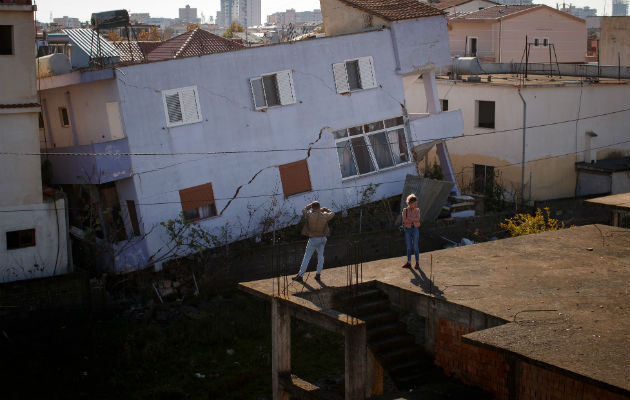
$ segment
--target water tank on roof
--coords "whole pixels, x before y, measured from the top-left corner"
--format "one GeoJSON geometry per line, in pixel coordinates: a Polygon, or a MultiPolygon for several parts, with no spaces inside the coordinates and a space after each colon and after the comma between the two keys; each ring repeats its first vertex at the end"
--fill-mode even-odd
{"type": "Polygon", "coordinates": [[[36,64],[37,78],[43,78],[52,76],[65,74],[71,72],[72,68],[69,58],[63,54],[58,53],[40,57],[36,59],[36,64]]]}
{"type": "Polygon", "coordinates": [[[482,74],[483,72],[481,64],[477,57],[461,57],[453,59],[452,72],[459,75],[475,75],[482,74]]]}
{"type": "Polygon", "coordinates": [[[128,26],[129,22],[129,15],[126,9],[116,10],[97,13],[93,13],[91,19],[91,24],[94,28],[105,29],[128,26]]]}

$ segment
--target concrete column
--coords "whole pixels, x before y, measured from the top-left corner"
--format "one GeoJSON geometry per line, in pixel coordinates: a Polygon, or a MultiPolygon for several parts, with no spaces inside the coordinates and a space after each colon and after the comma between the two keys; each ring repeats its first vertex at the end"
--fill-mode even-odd
{"type": "Polygon", "coordinates": [[[441,112],[441,109],[436,81],[435,75],[435,71],[433,69],[429,70],[423,71],[422,76],[423,84],[425,91],[429,114],[433,115],[441,112]]]}
{"type": "Polygon", "coordinates": [[[382,395],[383,393],[384,372],[383,368],[376,358],[372,352],[368,348],[367,353],[367,384],[368,394],[370,397],[382,395]]]}
{"type": "Polygon", "coordinates": [[[455,195],[460,195],[459,187],[458,186],[456,176],[451,163],[450,158],[447,147],[445,141],[436,144],[437,153],[445,180],[448,181],[454,182],[454,186],[451,193],[455,195]]]}
{"type": "Polygon", "coordinates": [[[366,377],[367,371],[367,343],[366,328],[365,324],[346,326],[345,333],[345,400],[364,400],[366,397],[366,387],[367,381],[366,377]]]}
{"type": "Polygon", "coordinates": [[[272,300],[271,326],[272,324],[272,391],[274,400],[290,400],[289,393],[283,390],[280,383],[280,376],[287,373],[290,377],[291,369],[291,316],[284,307],[280,303],[279,299],[274,297],[272,300]]]}
{"type": "Polygon", "coordinates": [[[73,138],[73,145],[75,146],[79,146],[79,142],[75,119],[74,112],[72,105],[70,92],[66,90],[65,94],[67,111],[68,111],[68,116],[70,121],[70,125],[73,138]]]}

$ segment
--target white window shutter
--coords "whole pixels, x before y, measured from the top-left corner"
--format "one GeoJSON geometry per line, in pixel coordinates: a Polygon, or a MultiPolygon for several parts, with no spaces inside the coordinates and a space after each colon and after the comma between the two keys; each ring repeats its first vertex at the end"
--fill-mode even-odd
{"type": "Polygon", "coordinates": [[[182,89],[180,93],[180,99],[182,111],[183,123],[192,123],[201,121],[201,115],[199,107],[196,87],[188,87],[182,89]]]}
{"type": "Polygon", "coordinates": [[[280,103],[283,105],[292,104],[296,103],[294,90],[293,85],[292,74],[290,70],[284,70],[276,73],[277,86],[280,99],[280,103]]]}
{"type": "Polygon", "coordinates": [[[373,60],[371,56],[369,57],[363,57],[358,59],[359,69],[362,89],[368,89],[377,87],[374,71],[373,64],[373,60]]]}
{"type": "Polygon", "coordinates": [[[262,78],[259,77],[255,78],[250,78],[250,87],[251,87],[254,104],[255,109],[257,110],[265,108],[267,106],[264,93],[262,78]]]}
{"type": "Polygon", "coordinates": [[[345,63],[337,63],[333,65],[333,72],[337,93],[346,93],[350,91],[347,75],[346,67],[345,63]]]}

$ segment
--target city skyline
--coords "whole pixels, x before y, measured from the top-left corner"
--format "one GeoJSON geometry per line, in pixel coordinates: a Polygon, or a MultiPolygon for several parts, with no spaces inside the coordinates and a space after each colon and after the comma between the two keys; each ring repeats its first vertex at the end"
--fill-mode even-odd
{"type": "MultiPolygon", "coordinates": [[[[181,4],[175,3],[164,3],[147,0],[110,0],[107,7],[96,6],[92,3],[78,0],[36,0],[37,8],[37,19],[42,22],[50,22],[50,14],[54,18],[59,18],[65,16],[79,18],[80,21],[88,21],[92,13],[120,9],[126,9],[131,13],[150,13],[151,17],[177,18],[179,8],[183,8],[188,4],[192,8],[197,8],[199,18],[203,14],[206,19],[210,16],[214,18],[220,9],[220,0],[214,0],[210,2],[190,1],[182,1],[181,4]]],[[[267,16],[277,12],[292,8],[298,11],[310,11],[321,8],[319,0],[261,0],[261,10],[262,24],[266,21],[267,16]]],[[[564,2],[567,6],[571,4],[577,7],[583,7],[587,6],[597,9],[599,15],[611,15],[612,0],[577,0],[564,2]]],[[[555,8],[557,3],[561,6],[563,2],[554,0],[546,0],[538,2],[555,8]]]]}

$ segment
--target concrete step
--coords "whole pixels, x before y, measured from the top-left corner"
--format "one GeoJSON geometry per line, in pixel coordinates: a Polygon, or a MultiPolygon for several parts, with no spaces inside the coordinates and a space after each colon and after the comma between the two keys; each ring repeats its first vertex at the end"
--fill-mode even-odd
{"type": "Polygon", "coordinates": [[[359,287],[359,288],[343,292],[337,295],[338,302],[342,307],[346,305],[360,304],[367,301],[379,299],[387,299],[386,295],[382,291],[378,289],[373,287],[369,287],[363,288],[359,287]]]}
{"type": "Polygon", "coordinates": [[[390,308],[390,302],[386,299],[374,299],[376,300],[369,299],[369,300],[349,306],[347,306],[347,312],[360,318],[365,315],[373,314],[377,312],[389,310],[390,308]]]}
{"type": "Polygon", "coordinates": [[[424,375],[420,372],[408,372],[410,373],[405,373],[398,375],[394,375],[390,374],[390,377],[394,382],[397,388],[402,389],[407,389],[412,388],[417,385],[419,381],[424,375]]]}
{"type": "Polygon", "coordinates": [[[404,374],[408,371],[419,371],[421,367],[421,364],[416,357],[412,359],[403,359],[393,363],[388,366],[388,372],[393,375],[399,375],[404,374]]]}
{"type": "Polygon", "coordinates": [[[406,325],[400,321],[396,321],[392,323],[372,326],[368,326],[367,331],[368,341],[377,340],[384,337],[397,334],[397,333],[406,332],[406,325]]]}
{"type": "Polygon", "coordinates": [[[370,341],[370,346],[374,352],[379,353],[387,351],[391,349],[397,348],[404,347],[414,344],[415,340],[414,336],[406,333],[400,333],[394,335],[385,337],[374,341],[370,341]]]}
{"type": "Polygon", "coordinates": [[[403,347],[391,349],[383,352],[375,353],[376,357],[382,361],[382,364],[385,369],[389,370],[389,366],[401,361],[411,360],[418,357],[422,354],[422,350],[419,346],[415,345],[409,345],[403,347]]]}
{"type": "Polygon", "coordinates": [[[365,321],[368,326],[368,330],[372,326],[376,326],[380,325],[389,324],[394,322],[398,320],[398,315],[394,312],[390,310],[386,310],[368,314],[361,316],[361,319],[365,321]]]}

